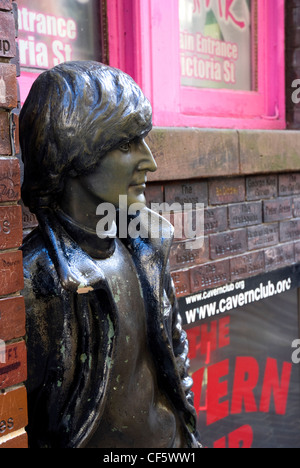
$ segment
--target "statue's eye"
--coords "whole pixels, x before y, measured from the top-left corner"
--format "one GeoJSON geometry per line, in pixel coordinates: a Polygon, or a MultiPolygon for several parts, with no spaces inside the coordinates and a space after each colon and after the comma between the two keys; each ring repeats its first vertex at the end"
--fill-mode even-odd
{"type": "Polygon", "coordinates": [[[130,142],[123,142],[123,143],[119,145],[119,149],[124,152],[128,152],[130,149],[130,142]]]}

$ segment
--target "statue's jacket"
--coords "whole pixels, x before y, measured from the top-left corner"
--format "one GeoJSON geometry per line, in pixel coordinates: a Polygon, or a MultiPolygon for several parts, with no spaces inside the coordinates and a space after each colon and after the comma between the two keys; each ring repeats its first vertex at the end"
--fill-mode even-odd
{"type": "MultiPolygon", "coordinates": [[[[25,239],[23,247],[25,287],[23,292],[26,304],[27,323],[28,375],[27,387],[29,404],[29,439],[31,447],[68,448],[84,448],[99,425],[105,404],[111,367],[113,362],[115,337],[119,332],[114,297],[103,274],[89,255],[79,247],[62,226],[55,214],[50,209],[44,213],[45,225],[35,230],[25,239]],[[90,290],[98,291],[96,305],[94,296],[90,290]],[[99,327],[99,315],[101,315],[101,327],[99,327]]],[[[146,310],[148,339],[160,384],[178,414],[187,447],[199,447],[196,426],[196,415],[193,405],[192,380],[188,375],[188,345],[185,333],[182,329],[172,282],[168,269],[168,261],[172,238],[172,226],[160,217],[160,222],[150,226],[148,238],[126,239],[126,246],[131,254],[141,282],[146,310]],[[160,237],[154,230],[160,225],[160,237]]],[[[148,214],[159,217],[146,209],[145,214],[148,221],[148,214]]]]}

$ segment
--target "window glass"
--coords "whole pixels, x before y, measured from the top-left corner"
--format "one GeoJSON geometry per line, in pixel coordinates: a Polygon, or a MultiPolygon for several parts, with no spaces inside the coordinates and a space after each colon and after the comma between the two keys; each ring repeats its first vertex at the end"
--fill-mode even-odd
{"type": "Polygon", "coordinates": [[[181,85],[200,88],[218,88],[248,91],[255,89],[256,85],[254,76],[255,68],[252,64],[255,60],[255,49],[254,44],[255,36],[256,0],[179,0],[180,44],[181,85]]]}
{"type": "Polygon", "coordinates": [[[22,67],[40,69],[47,69],[66,61],[75,60],[102,60],[101,52],[103,48],[103,36],[100,32],[101,18],[100,6],[101,2],[96,0],[18,0],[19,12],[19,38],[20,62],[22,67]]]}

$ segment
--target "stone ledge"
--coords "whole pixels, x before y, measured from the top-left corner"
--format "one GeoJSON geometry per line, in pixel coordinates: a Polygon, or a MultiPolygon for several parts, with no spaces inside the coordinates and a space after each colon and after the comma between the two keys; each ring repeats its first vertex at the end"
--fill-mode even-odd
{"type": "Polygon", "coordinates": [[[241,174],[284,172],[289,171],[300,171],[300,131],[239,131],[240,149],[240,158],[241,174]]]}
{"type": "Polygon", "coordinates": [[[300,171],[300,131],[270,131],[226,130],[183,128],[163,128],[155,127],[148,137],[147,141],[157,161],[159,171],[149,175],[149,181],[185,180],[190,179],[234,176],[256,174],[300,171]]]}

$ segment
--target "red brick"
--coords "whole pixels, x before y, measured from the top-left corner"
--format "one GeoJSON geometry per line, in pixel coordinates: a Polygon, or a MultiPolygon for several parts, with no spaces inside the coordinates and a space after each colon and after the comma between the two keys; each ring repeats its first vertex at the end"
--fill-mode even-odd
{"type": "Polygon", "coordinates": [[[300,219],[297,219],[289,221],[280,223],[280,241],[282,242],[286,242],[294,240],[300,240],[300,219]]]}
{"type": "Polygon", "coordinates": [[[191,292],[196,293],[200,291],[217,287],[221,286],[230,282],[230,264],[229,260],[212,263],[190,269],[191,283],[191,292]]]}
{"type": "Polygon", "coordinates": [[[279,223],[274,223],[270,224],[261,225],[253,227],[249,227],[247,230],[248,244],[248,250],[254,250],[275,245],[279,243],[279,223]]]}
{"type": "Polygon", "coordinates": [[[15,57],[16,53],[15,28],[15,19],[13,13],[0,12],[0,57],[7,58],[11,58],[15,57]]]}
{"type": "Polygon", "coordinates": [[[295,195],[300,194],[300,174],[287,174],[283,175],[279,175],[279,195],[282,196],[295,195]]]}
{"type": "Polygon", "coordinates": [[[10,438],[7,440],[4,439],[2,444],[0,437],[0,448],[7,449],[27,449],[28,447],[28,437],[26,432],[24,431],[25,432],[20,435],[16,435],[16,437],[10,438]]]}
{"type": "Polygon", "coordinates": [[[184,181],[177,183],[169,184],[165,186],[165,202],[169,204],[178,203],[182,206],[185,204],[192,204],[194,208],[196,204],[203,204],[207,205],[208,201],[208,189],[207,182],[195,182],[184,181]]]}
{"type": "Polygon", "coordinates": [[[176,291],[176,296],[179,297],[183,297],[189,295],[191,292],[189,271],[176,271],[171,274],[173,279],[176,291]]]}
{"type": "Polygon", "coordinates": [[[20,167],[19,162],[17,158],[0,158],[0,202],[4,202],[19,201],[21,196],[20,177],[20,167]]]}
{"type": "Polygon", "coordinates": [[[300,263],[300,242],[296,242],[298,243],[295,243],[295,261],[296,263],[300,263]]]}
{"type": "Polygon", "coordinates": [[[16,74],[16,66],[12,64],[8,64],[0,63],[0,107],[11,109],[17,107],[18,101],[18,94],[16,74]]]}
{"type": "MultiPolygon", "coordinates": [[[[170,211],[161,213],[163,217],[169,221],[173,225],[174,229],[174,241],[178,242],[184,240],[189,240],[201,237],[204,235],[204,209],[192,210],[189,211],[182,208],[178,205],[178,210],[180,207],[181,211],[175,212],[170,211]]],[[[164,205],[165,209],[168,205],[164,205]]]]}
{"type": "Polygon", "coordinates": [[[300,197],[296,197],[298,198],[294,198],[293,203],[293,209],[294,211],[293,210],[294,217],[298,218],[299,216],[300,218],[300,197]]]}
{"type": "Polygon", "coordinates": [[[22,210],[21,206],[5,206],[0,208],[0,250],[10,249],[20,247],[22,244],[22,210]]]}
{"type": "Polygon", "coordinates": [[[294,244],[285,244],[277,247],[270,248],[265,251],[265,262],[266,270],[269,271],[275,270],[293,264],[295,261],[295,253],[294,244]]]}
{"type": "Polygon", "coordinates": [[[231,281],[236,281],[242,279],[261,274],[265,271],[265,264],[264,251],[252,253],[246,255],[233,258],[230,262],[231,276],[231,281]]]}
{"type": "Polygon", "coordinates": [[[200,264],[207,263],[209,260],[209,245],[208,238],[206,238],[201,248],[197,247],[197,241],[201,241],[201,239],[197,239],[178,243],[174,243],[171,249],[170,258],[170,265],[172,270],[177,270],[181,268],[186,268],[200,264]]]}
{"type": "Polygon", "coordinates": [[[24,287],[23,271],[22,262],[22,254],[20,250],[15,252],[8,252],[0,254],[0,296],[5,296],[14,293],[23,289],[24,287]]]}
{"type": "Polygon", "coordinates": [[[230,179],[219,179],[209,182],[209,196],[210,204],[215,205],[234,203],[245,201],[245,195],[246,197],[245,188],[245,178],[234,178],[230,179]]]}
{"type": "Polygon", "coordinates": [[[162,185],[147,185],[146,191],[145,194],[147,202],[147,206],[151,209],[151,204],[154,203],[162,204],[164,201],[164,189],[162,185]]]}
{"type": "Polygon", "coordinates": [[[204,229],[205,235],[215,233],[221,232],[225,231],[228,227],[227,207],[223,206],[221,207],[211,208],[211,207],[204,210],[204,229]]]}
{"type": "Polygon", "coordinates": [[[239,230],[212,235],[210,237],[210,255],[212,260],[214,260],[244,253],[247,249],[247,234],[246,229],[239,230]]]}
{"type": "Polygon", "coordinates": [[[196,211],[195,209],[191,210],[185,210],[182,217],[183,223],[183,239],[189,240],[199,238],[204,236],[204,209],[201,209],[199,204],[199,207],[196,211]]]}
{"type": "Polygon", "coordinates": [[[0,0],[0,9],[5,10],[12,10],[12,0],[0,0]]]}
{"type": "Polygon", "coordinates": [[[7,341],[25,336],[25,306],[23,297],[19,296],[0,300],[0,340],[7,341]]]}
{"type": "Polygon", "coordinates": [[[278,189],[278,180],[277,176],[257,176],[251,177],[246,178],[246,184],[247,200],[251,201],[254,200],[258,200],[276,197],[278,189]]]}
{"type": "Polygon", "coordinates": [[[27,380],[27,359],[25,342],[23,340],[18,342],[8,343],[5,346],[5,352],[3,352],[3,347],[1,346],[1,360],[6,362],[0,362],[0,389],[4,389],[21,383],[27,380]]]}
{"type": "Polygon", "coordinates": [[[262,223],[262,202],[254,202],[252,203],[242,203],[229,206],[229,227],[233,229],[245,227],[262,223]]]}
{"type": "Polygon", "coordinates": [[[20,149],[19,130],[19,116],[15,114],[12,114],[13,124],[13,135],[15,150],[15,154],[19,154],[20,153],[20,149]]]}
{"type": "Polygon", "coordinates": [[[283,199],[278,199],[270,201],[264,201],[264,221],[265,223],[283,220],[288,219],[293,217],[292,208],[292,198],[281,198],[283,199]]]}
{"type": "Polygon", "coordinates": [[[9,120],[9,116],[8,112],[0,111],[0,154],[3,155],[11,155],[12,153],[11,144],[10,131],[9,120]]]}
{"type": "Polygon", "coordinates": [[[27,395],[25,387],[21,387],[13,390],[6,391],[4,394],[0,394],[0,438],[5,437],[9,435],[13,435],[13,433],[27,426],[28,422],[27,401],[27,395]]]}

